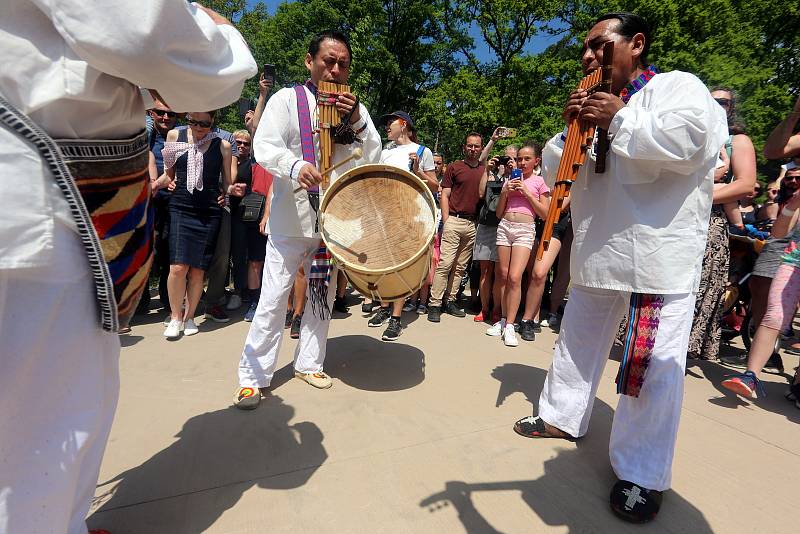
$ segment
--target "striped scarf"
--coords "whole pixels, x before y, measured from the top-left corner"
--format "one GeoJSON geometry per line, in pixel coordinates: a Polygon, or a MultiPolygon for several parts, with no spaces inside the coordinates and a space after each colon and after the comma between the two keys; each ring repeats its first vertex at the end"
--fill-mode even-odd
{"type": "MultiPolygon", "coordinates": [[[[328,294],[333,268],[333,258],[325,246],[322,244],[313,257],[309,275],[309,299],[312,305],[312,311],[324,321],[330,318],[331,312],[328,306],[328,294]]],[[[314,131],[312,126],[309,105],[304,86],[299,85],[294,88],[296,93],[298,118],[300,131],[302,153],[304,161],[316,166],[316,162],[314,142],[314,131]]],[[[316,213],[319,206],[319,187],[308,190],[310,204],[316,213]]],[[[316,96],[316,87],[309,81],[306,85],[312,93],[316,96]]]]}
{"type": "Polygon", "coordinates": [[[626,331],[622,360],[616,380],[617,388],[617,393],[635,397],[639,396],[650,361],[658,330],[664,299],[663,295],[656,295],[632,293],[628,317],[628,327],[626,331]]]}
{"type": "Polygon", "coordinates": [[[199,191],[203,191],[203,158],[204,154],[201,150],[204,146],[210,143],[214,138],[218,137],[215,132],[210,132],[199,141],[192,143],[178,141],[165,143],[162,151],[164,167],[165,170],[173,167],[177,161],[184,153],[188,153],[187,158],[187,190],[191,195],[195,189],[199,191]]]}

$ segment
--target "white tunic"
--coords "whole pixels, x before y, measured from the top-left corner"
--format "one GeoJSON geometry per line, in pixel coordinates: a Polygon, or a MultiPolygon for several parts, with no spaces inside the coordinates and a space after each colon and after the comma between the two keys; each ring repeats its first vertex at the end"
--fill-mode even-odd
{"type": "MultiPolygon", "coordinates": [[[[174,111],[212,110],[224,106],[239,98],[244,81],[257,73],[257,67],[245,41],[233,26],[217,26],[207,14],[186,2],[174,0],[105,3],[82,0],[20,0],[0,2],[0,90],[9,102],[31,118],[54,138],[119,139],[133,136],[144,128],[144,104],[137,85],[157,90],[174,111]]],[[[52,258],[54,224],[57,220],[74,227],[64,198],[36,151],[4,129],[0,131],[0,269],[48,265],[52,258]]]]}
{"type": "MultiPolygon", "coordinates": [[[[273,188],[267,233],[290,237],[319,237],[319,233],[315,231],[316,216],[309,203],[306,190],[294,191],[300,187],[297,176],[304,163],[301,143],[296,94],[295,88],[284,88],[273,95],[268,101],[253,140],[253,151],[257,162],[274,175],[273,188]]],[[[381,154],[381,139],[365,107],[360,103],[360,119],[352,128],[357,131],[366,124],[366,129],[357,135],[364,141],[359,145],[363,151],[362,158],[350,161],[330,174],[331,183],[348,170],[358,165],[378,162],[381,154]]],[[[335,144],[331,160],[334,165],[349,156],[353,147],[335,144]]],[[[312,127],[316,127],[314,96],[308,88],[304,88],[309,104],[312,127]]],[[[319,163],[319,135],[314,135],[315,160],[319,163]]]]}
{"type": "MultiPolygon", "coordinates": [[[[699,79],[688,73],[675,71],[657,75],[616,114],[608,131],[612,136],[605,174],[594,173],[594,157],[590,156],[571,189],[571,209],[574,238],[571,255],[571,275],[573,283],[588,287],[655,294],[678,294],[695,292],[698,286],[710,215],[714,169],[719,151],[728,135],[725,114],[699,79]]],[[[545,175],[554,180],[564,142],[560,133],[547,142],[543,154],[545,175]]]]}

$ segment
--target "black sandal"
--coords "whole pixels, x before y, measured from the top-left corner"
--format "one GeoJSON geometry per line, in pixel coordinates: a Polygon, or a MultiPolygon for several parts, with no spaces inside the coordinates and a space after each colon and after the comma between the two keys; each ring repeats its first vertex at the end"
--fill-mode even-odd
{"type": "Polygon", "coordinates": [[[628,481],[619,480],[612,488],[610,496],[610,505],[613,512],[623,520],[633,523],[645,523],[654,519],[659,512],[663,496],[662,491],[650,490],[628,481]]]}
{"type": "Polygon", "coordinates": [[[529,438],[544,438],[563,439],[571,441],[576,439],[570,435],[557,429],[560,434],[553,434],[547,430],[547,426],[543,419],[537,416],[528,416],[517,421],[514,425],[514,431],[521,436],[529,438]]]}

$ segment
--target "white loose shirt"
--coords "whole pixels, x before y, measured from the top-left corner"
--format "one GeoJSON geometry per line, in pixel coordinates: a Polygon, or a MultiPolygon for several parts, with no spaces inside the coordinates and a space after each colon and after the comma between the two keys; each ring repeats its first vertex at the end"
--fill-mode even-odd
{"type": "MultiPolygon", "coordinates": [[[[319,233],[315,231],[316,215],[309,204],[306,189],[295,190],[301,186],[297,180],[299,171],[304,165],[297,108],[297,96],[294,88],[284,88],[274,94],[268,101],[253,140],[253,150],[256,161],[273,175],[274,179],[267,233],[290,237],[319,237],[319,233]]],[[[351,126],[356,132],[366,124],[366,128],[357,136],[363,140],[361,144],[346,145],[335,144],[331,160],[333,165],[349,156],[353,147],[360,146],[363,151],[362,157],[351,161],[330,173],[331,184],[348,170],[356,166],[379,161],[381,150],[381,139],[365,107],[360,103],[360,120],[351,126]]],[[[309,104],[312,126],[316,129],[318,119],[314,104],[315,98],[309,89],[303,85],[309,104]]],[[[318,164],[320,160],[319,145],[319,134],[314,134],[315,157],[318,164]]]]}
{"type": "MultiPolygon", "coordinates": [[[[688,73],[675,71],[657,75],[616,114],[609,128],[612,139],[603,175],[594,173],[594,156],[590,155],[571,189],[571,211],[574,234],[571,256],[571,275],[573,283],[588,287],[656,294],[677,294],[694,292],[698,289],[712,203],[713,174],[719,151],[728,136],[726,116],[699,79],[688,73]]],[[[556,175],[564,143],[559,133],[547,143],[543,153],[545,175],[552,180],[556,175]]]]}
{"type": "MultiPolygon", "coordinates": [[[[409,161],[409,155],[418,153],[420,145],[412,142],[404,145],[396,145],[391,148],[384,149],[381,153],[380,162],[410,171],[409,161]]],[[[420,159],[420,170],[427,172],[435,169],[432,152],[429,148],[424,147],[420,159]]]]}
{"type": "MultiPolygon", "coordinates": [[[[156,89],[174,111],[212,110],[227,105],[239,97],[245,80],[257,74],[257,66],[246,43],[234,26],[217,26],[207,14],[186,2],[174,0],[149,0],[145,2],[99,2],[88,0],[18,0],[0,2],[0,91],[11,103],[38,124],[53,138],[126,139],[144,129],[144,105],[138,86],[156,89]]],[[[0,126],[0,269],[34,267],[49,264],[52,258],[54,225],[57,220],[75,228],[66,202],[37,151],[0,126]]]]}

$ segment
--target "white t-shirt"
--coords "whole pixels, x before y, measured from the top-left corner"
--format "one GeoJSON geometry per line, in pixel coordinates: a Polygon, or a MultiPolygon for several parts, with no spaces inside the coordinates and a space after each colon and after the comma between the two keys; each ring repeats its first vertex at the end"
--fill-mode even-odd
{"type": "MultiPolygon", "coordinates": [[[[386,164],[409,170],[409,155],[418,152],[420,145],[414,142],[402,145],[395,145],[393,148],[383,149],[381,155],[380,162],[386,164]]],[[[430,171],[434,170],[433,154],[429,148],[425,147],[420,160],[420,170],[425,171],[430,171]]]]}

